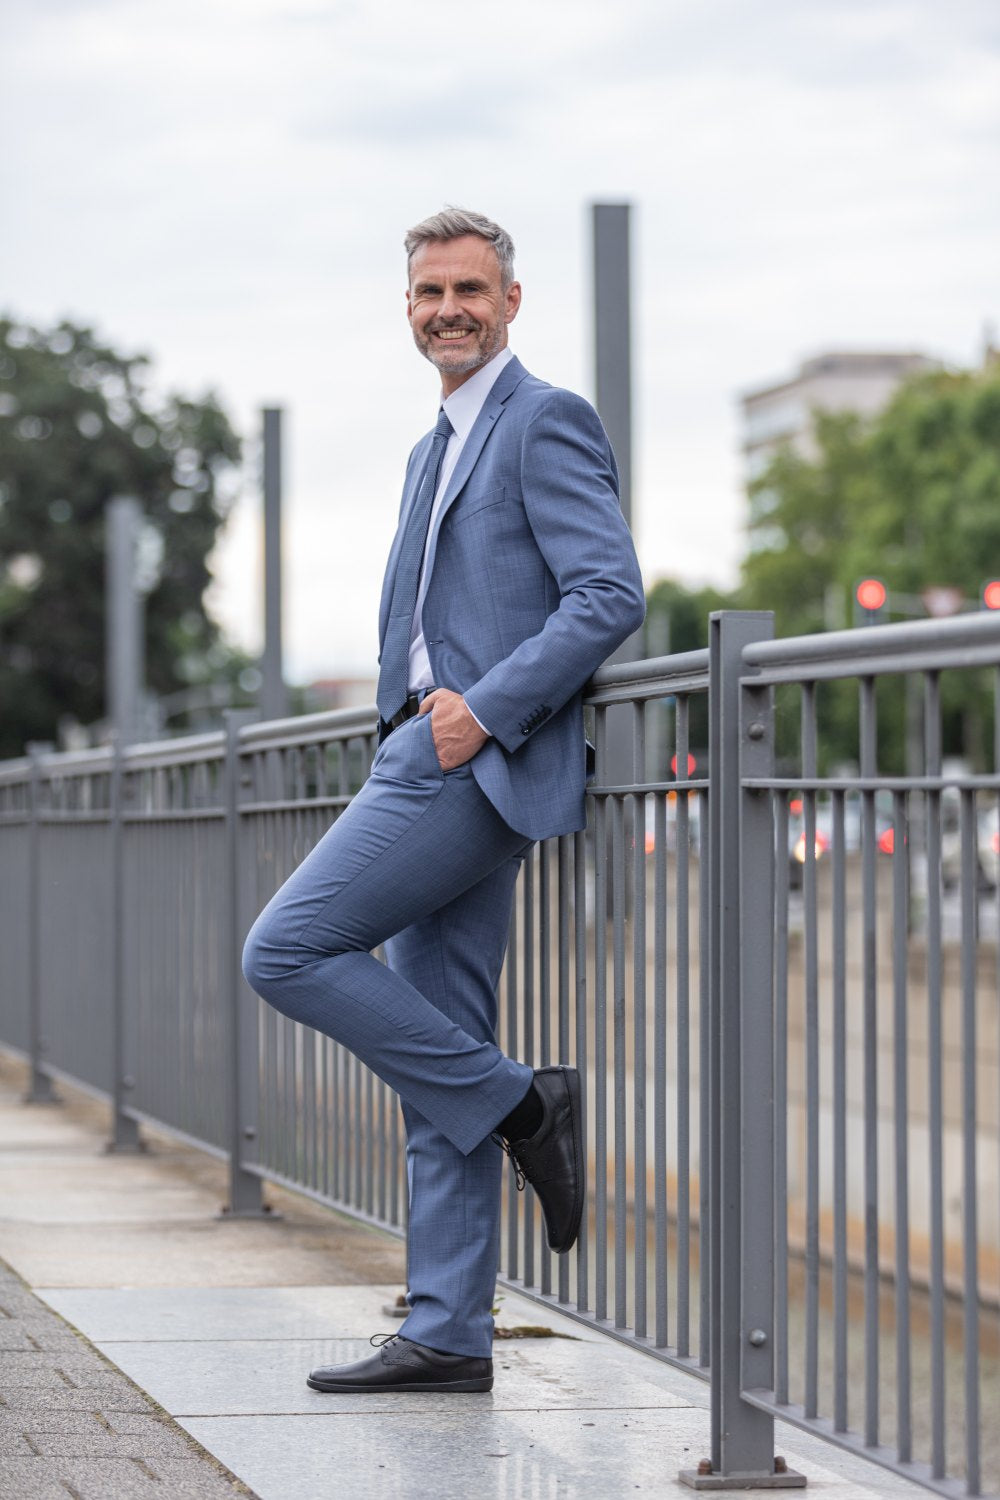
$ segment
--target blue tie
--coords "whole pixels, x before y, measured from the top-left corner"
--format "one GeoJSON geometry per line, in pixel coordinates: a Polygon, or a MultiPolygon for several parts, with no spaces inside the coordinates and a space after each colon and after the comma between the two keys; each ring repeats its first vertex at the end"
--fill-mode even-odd
{"type": "Polygon", "coordinates": [[[377,703],[382,719],[387,722],[405,705],[408,690],[409,650],[421,569],[434,497],[437,491],[442,461],[447,443],[454,430],[442,408],[435,427],[430,450],[405,528],[396,567],[391,606],[382,648],[377,703]]]}

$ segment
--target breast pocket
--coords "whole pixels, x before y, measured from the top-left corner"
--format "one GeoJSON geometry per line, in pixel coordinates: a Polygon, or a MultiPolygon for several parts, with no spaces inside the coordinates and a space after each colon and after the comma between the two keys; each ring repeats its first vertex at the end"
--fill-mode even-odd
{"type": "Polygon", "coordinates": [[[483,512],[506,502],[506,486],[500,486],[483,493],[461,497],[451,511],[451,521],[454,526],[460,525],[483,512]]]}

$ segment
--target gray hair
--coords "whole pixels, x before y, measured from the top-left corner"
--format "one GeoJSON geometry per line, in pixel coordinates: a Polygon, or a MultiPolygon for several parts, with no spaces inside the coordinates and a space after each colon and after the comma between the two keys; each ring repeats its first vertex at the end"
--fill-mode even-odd
{"type": "Polygon", "coordinates": [[[493,246],[500,268],[502,289],[506,290],[514,280],[514,244],[509,234],[497,224],[479,213],[450,206],[426,219],[408,231],[404,240],[408,267],[416,250],[427,244],[446,241],[469,235],[474,235],[485,239],[493,246]]]}

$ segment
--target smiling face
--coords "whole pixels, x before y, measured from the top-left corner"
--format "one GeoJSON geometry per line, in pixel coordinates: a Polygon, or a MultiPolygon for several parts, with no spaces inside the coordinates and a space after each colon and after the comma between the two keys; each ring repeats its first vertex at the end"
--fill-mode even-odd
{"type": "Polygon", "coordinates": [[[439,369],[445,395],[449,395],[507,344],[507,326],[517,314],[521,298],[520,284],[514,281],[504,290],[498,259],[490,242],[475,234],[450,240],[434,241],[419,247],[411,257],[407,311],[417,349],[439,369]]]}

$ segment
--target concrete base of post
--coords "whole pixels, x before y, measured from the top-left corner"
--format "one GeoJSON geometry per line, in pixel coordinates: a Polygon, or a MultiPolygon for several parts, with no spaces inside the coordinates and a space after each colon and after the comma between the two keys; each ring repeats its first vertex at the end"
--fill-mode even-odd
{"type": "Polygon", "coordinates": [[[757,1472],[737,1472],[726,1474],[713,1472],[709,1461],[704,1459],[696,1470],[681,1470],[678,1476],[680,1482],[696,1490],[733,1490],[803,1488],[807,1483],[806,1477],[796,1471],[788,1469],[783,1458],[776,1456],[774,1460],[774,1471],[769,1474],[757,1472]]]}
{"type": "Polygon", "coordinates": [[[127,1120],[125,1128],[117,1130],[114,1136],[105,1143],[104,1150],[106,1154],[128,1154],[135,1155],[148,1153],[150,1148],[148,1142],[142,1138],[137,1122],[127,1120]]]}
{"type": "Polygon", "coordinates": [[[245,1208],[234,1208],[228,1204],[223,1204],[216,1216],[217,1220],[251,1219],[268,1221],[277,1223],[283,1221],[283,1215],[267,1203],[262,1203],[259,1207],[245,1208]]]}
{"type": "Polygon", "coordinates": [[[24,1104],[35,1104],[58,1105],[63,1102],[61,1096],[56,1093],[52,1079],[48,1075],[37,1068],[33,1068],[30,1085],[23,1097],[24,1104]]]}

